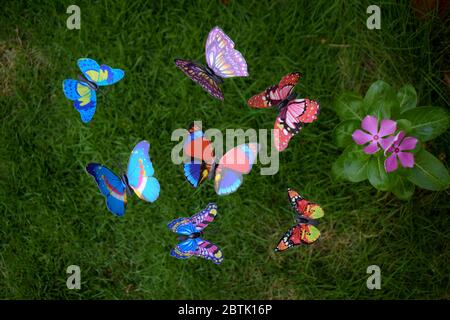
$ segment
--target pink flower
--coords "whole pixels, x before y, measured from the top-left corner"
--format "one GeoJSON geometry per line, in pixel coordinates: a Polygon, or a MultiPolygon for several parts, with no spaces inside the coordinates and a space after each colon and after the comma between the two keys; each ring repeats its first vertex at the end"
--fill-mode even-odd
{"type": "Polygon", "coordinates": [[[387,173],[397,170],[398,166],[397,157],[403,167],[412,168],[414,165],[414,155],[410,152],[405,152],[403,151],[414,150],[416,146],[418,140],[413,137],[405,137],[404,131],[401,131],[393,138],[391,143],[385,150],[385,155],[388,153],[392,153],[385,159],[384,166],[387,173]]]}
{"type": "Polygon", "coordinates": [[[362,121],[361,126],[365,131],[358,129],[353,132],[352,137],[356,144],[362,145],[369,143],[364,149],[364,153],[371,154],[376,153],[380,149],[380,145],[384,150],[392,143],[392,139],[384,138],[393,134],[396,129],[396,122],[392,120],[388,119],[383,119],[380,124],[380,128],[378,130],[378,119],[373,116],[367,115],[362,121]]]}

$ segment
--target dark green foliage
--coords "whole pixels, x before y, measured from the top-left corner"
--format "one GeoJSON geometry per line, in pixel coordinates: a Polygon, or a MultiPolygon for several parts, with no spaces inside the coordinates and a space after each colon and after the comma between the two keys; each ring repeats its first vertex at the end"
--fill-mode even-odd
{"type": "Polygon", "coordinates": [[[435,156],[421,148],[421,144],[437,137],[446,131],[450,125],[450,114],[442,107],[416,107],[417,101],[417,93],[412,85],[404,85],[397,93],[393,87],[379,79],[370,86],[364,98],[354,93],[343,92],[336,100],[334,109],[342,122],[337,125],[333,131],[334,141],[338,147],[345,149],[333,165],[333,171],[335,178],[356,182],[367,180],[377,189],[381,191],[390,191],[401,199],[408,200],[413,196],[414,187],[411,183],[428,190],[439,191],[447,189],[450,184],[450,177],[447,169],[435,156]],[[404,131],[405,135],[415,137],[419,142],[411,152],[416,153],[414,167],[410,169],[401,168],[388,174],[383,164],[387,157],[382,149],[371,155],[366,154],[362,147],[357,145],[352,136],[353,132],[362,125],[362,120],[368,115],[376,117],[380,129],[382,119],[390,119],[395,121],[397,132],[404,131]]]}

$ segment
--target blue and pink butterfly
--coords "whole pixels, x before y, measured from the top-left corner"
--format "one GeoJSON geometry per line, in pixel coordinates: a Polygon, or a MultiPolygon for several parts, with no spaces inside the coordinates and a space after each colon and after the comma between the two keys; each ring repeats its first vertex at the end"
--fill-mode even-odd
{"type": "Polygon", "coordinates": [[[160,190],[160,186],[158,181],[154,176],[154,169],[149,154],[150,144],[145,140],[138,143],[134,148],[130,156],[126,173],[124,172],[119,176],[103,165],[96,163],[90,163],[86,166],[86,170],[94,179],[100,191],[105,198],[107,209],[115,215],[120,216],[124,216],[127,203],[127,195],[130,196],[133,192],[141,199],[148,202],[155,202],[159,196],[160,190]]]}
{"type": "Polygon", "coordinates": [[[210,203],[204,209],[190,217],[185,217],[172,220],[167,226],[172,231],[180,235],[179,240],[180,241],[171,251],[171,256],[181,259],[187,259],[193,256],[201,257],[207,260],[210,260],[216,264],[219,264],[223,262],[223,253],[216,245],[202,238],[203,230],[213,221],[217,214],[217,205],[214,203],[210,203]]]}
{"type": "Polygon", "coordinates": [[[207,66],[190,60],[179,59],[175,59],[175,65],[179,68],[191,79],[200,85],[204,90],[217,99],[224,100],[224,97],[219,85],[223,82],[223,78],[236,77],[248,77],[247,64],[244,58],[240,52],[234,48],[234,42],[224,33],[222,29],[216,26],[210,32],[207,39],[205,47],[205,53],[207,66]]]}
{"type": "Polygon", "coordinates": [[[243,175],[248,174],[251,170],[253,165],[256,161],[259,150],[259,145],[255,143],[242,144],[228,151],[220,159],[216,159],[214,149],[210,140],[206,138],[202,130],[194,123],[190,126],[188,135],[185,139],[183,147],[184,158],[184,173],[187,180],[192,186],[196,188],[208,179],[214,179],[214,184],[215,190],[218,195],[227,195],[236,191],[241,185],[243,181],[243,175]]]}
{"type": "Polygon", "coordinates": [[[124,71],[120,69],[114,69],[106,65],[99,65],[95,60],[87,58],[80,58],[77,63],[82,73],[78,78],[78,80],[70,79],[65,79],[63,82],[63,91],[66,97],[74,102],[73,104],[76,110],[80,113],[81,119],[85,124],[91,121],[96,111],[97,99],[96,92],[98,91],[99,87],[111,85],[121,80],[124,76],[124,71]]]}

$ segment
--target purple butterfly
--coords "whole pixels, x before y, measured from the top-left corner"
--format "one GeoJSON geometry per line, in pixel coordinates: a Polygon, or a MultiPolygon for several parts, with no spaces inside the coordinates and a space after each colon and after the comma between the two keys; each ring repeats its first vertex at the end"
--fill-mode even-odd
{"type": "Polygon", "coordinates": [[[219,264],[223,262],[223,253],[216,245],[206,240],[201,237],[204,229],[213,221],[217,214],[217,205],[214,203],[209,203],[206,208],[190,217],[180,218],[173,220],[168,224],[168,228],[174,232],[180,235],[180,242],[171,251],[171,256],[181,259],[187,259],[193,256],[201,257],[207,260],[212,260],[215,264],[219,264]]]}
{"type": "Polygon", "coordinates": [[[224,99],[223,94],[219,86],[223,81],[223,78],[234,77],[243,77],[248,76],[247,68],[247,64],[241,53],[234,48],[234,42],[224,33],[222,29],[216,26],[210,32],[207,39],[205,47],[206,60],[208,67],[190,60],[175,59],[175,64],[190,78],[202,86],[204,90],[216,98],[222,100],[224,99]]]}

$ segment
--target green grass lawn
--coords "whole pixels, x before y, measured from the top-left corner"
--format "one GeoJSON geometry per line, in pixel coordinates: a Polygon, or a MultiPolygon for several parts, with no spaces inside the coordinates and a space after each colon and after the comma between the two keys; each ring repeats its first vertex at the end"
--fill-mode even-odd
{"type": "MultiPolygon", "coordinates": [[[[81,9],[81,30],[68,30],[66,8],[75,1],[55,2],[12,1],[2,5],[0,16],[0,191],[0,299],[224,299],[446,299],[450,298],[449,191],[431,192],[417,189],[412,200],[405,202],[388,193],[378,192],[366,182],[354,183],[333,181],[330,168],[341,152],[333,144],[332,131],[339,121],[333,110],[334,98],[346,89],[364,94],[371,83],[380,78],[398,88],[409,82],[418,90],[419,105],[449,106],[449,89],[443,80],[443,70],[447,67],[449,30],[436,15],[424,20],[417,19],[407,1],[378,1],[382,11],[382,30],[367,30],[366,25],[368,1],[229,1],[76,1],[81,9]],[[320,100],[322,110],[318,121],[306,128],[292,140],[288,149],[280,155],[280,170],[275,176],[261,176],[258,163],[237,192],[225,197],[217,196],[210,181],[196,191],[185,181],[182,166],[171,163],[171,150],[178,143],[171,141],[172,130],[187,127],[192,120],[202,120],[205,128],[272,129],[275,118],[275,110],[251,110],[246,104],[247,99],[290,72],[299,70],[305,75],[296,89],[302,96],[320,100]],[[107,211],[103,198],[83,166],[94,160],[114,168],[118,159],[125,164],[134,145],[143,138],[151,142],[150,152],[161,187],[160,197],[153,205],[132,197],[124,218],[116,218],[107,211]],[[204,45],[208,32],[218,24],[234,41],[247,60],[250,77],[224,80],[225,102],[213,99],[175,67],[173,58],[189,58],[204,61],[204,45]],[[62,80],[78,75],[76,62],[82,56],[125,70],[125,78],[98,97],[98,107],[93,121],[86,126],[62,91],[62,80]],[[172,219],[193,214],[211,202],[218,202],[219,216],[206,230],[205,237],[222,247],[225,259],[221,266],[195,258],[184,261],[170,257],[169,252],[178,239],[165,225],[172,219]],[[272,251],[280,237],[294,222],[294,214],[287,200],[286,187],[295,189],[324,208],[325,214],[319,226],[322,236],[317,243],[281,253],[272,251]],[[73,264],[81,266],[82,290],[68,290],[66,268],[73,264]],[[382,290],[367,290],[368,265],[381,266],[382,290]]],[[[425,146],[448,166],[450,136],[448,132],[425,146]]]]}

